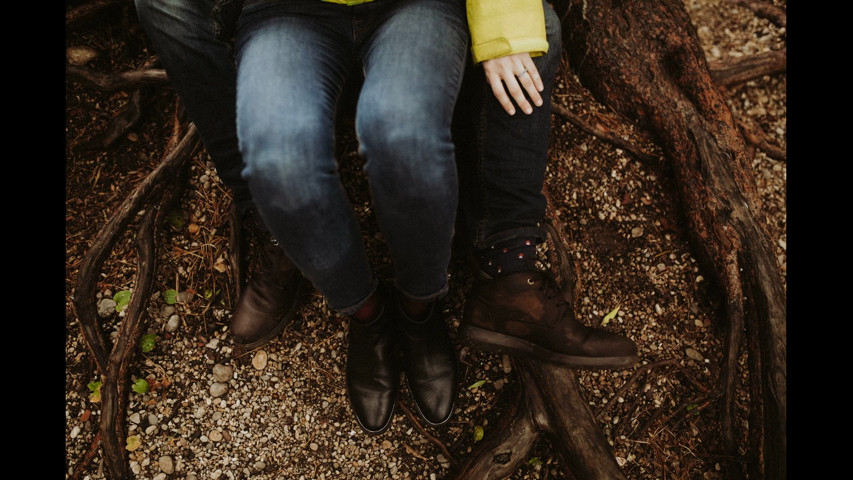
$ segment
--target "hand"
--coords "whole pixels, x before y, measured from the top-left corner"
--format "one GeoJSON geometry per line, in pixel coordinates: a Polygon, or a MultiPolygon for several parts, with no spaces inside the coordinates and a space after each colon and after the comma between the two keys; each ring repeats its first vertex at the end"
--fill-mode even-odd
{"type": "Polygon", "coordinates": [[[529,114],[533,112],[533,108],[525,95],[525,91],[536,106],[541,106],[543,102],[540,93],[545,87],[529,53],[524,52],[496,58],[484,61],[483,66],[486,77],[496,98],[510,116],[515,114],[515,108],[513,100],[524,113],[529,114]]]}

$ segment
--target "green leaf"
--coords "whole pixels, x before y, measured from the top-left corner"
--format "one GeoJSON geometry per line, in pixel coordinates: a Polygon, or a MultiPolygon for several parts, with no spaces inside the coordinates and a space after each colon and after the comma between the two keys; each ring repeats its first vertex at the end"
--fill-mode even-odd
{"type": "Polygon", "coordinates": [[[214,293],[212,290],[208,289],[207,288],[204,292],[204,297],[207,301],[208,300],[212,297],[214,293]]]}
{"type": "Polygon", "coordinates": [[[139,394],[143,394],[147,392],[149,388],[149,386],[146,380],[140,378],[135,381],[132,386],[133,391],[139,394]]]}
{"type": "Polygon", "coordinates": [[[484,431],[482,427],[480,426],[475,426],[474,429],[474,441],[476,442],[481,441],[484,435],[484,431]]]}
{"type": "Polygon", "coordinates": [[[482,380],[478,381],[469,386],[468,389],[475,389],[480,387],[486,383],[486,380],[482,380]]]}
{"type": "Polygon", "coordinates": [[[619,311],[621,305],[617,305],[616,308],[615,308],[604,317],[601,323],[601,326],[603,326],[610,322],[617,314],[619,311]]]}
{"type": "Polygon", "coordinates": [[[149,352],[155,348],[156,342],[156,335],[152,334],[148,334],[141,336],[139,344],[142,352],[145,353],[149,352]]]}
{"type": "Polygon", "coordinates": [[[163,294],[165,303],[169,305],[173,305],[177,302],[177,298],[178,292],[173,289],[169,289],[163,292],[163,294]]]}
{"type": "Polygon", "coordinates": [[[539,457],[532,457],[527,463],[530,465],[540,465],[543,463],[539,457]]]}
{"type": "Polygon", "coordinates": [[[168,213],[166,220],[174,229],[179,230],[185,223],[183,211],[179,209],[173,209],[168,213]]]}
{"type": "Polygon", "coordinates": [[[117,312],[121,312],[128,305],[131,298],[131,292],[126,290],[120,291],[113,296],[113,300],[117,303],[115,308],[117,312]]]}
{"type": "Polygon", "coordinates": [[[95,402],[100,402],[101,397],[100,393],[101,385],[101,381],[93,381],[87,385],[91,392],[90,397],[90,401],[95,402]]]}

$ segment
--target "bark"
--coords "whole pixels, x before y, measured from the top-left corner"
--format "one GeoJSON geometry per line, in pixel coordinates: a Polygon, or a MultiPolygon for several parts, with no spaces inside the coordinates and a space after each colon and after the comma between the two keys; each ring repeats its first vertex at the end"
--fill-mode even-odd
{"type": "Polygon", "coordinates": [[[750,381],[761,396],[763,422],[752,427],[763,429],[761,451],[751,453],[750,463],[760,463],[758,470],[767,478],[784,478],[786,473],[786,296],[769,237],[762,227],[765,223],[756,192],[742,134],[712,76],[689,17],[682,3],[676,0],[656,1],[568,0],[563,18],[564,40],[571,64],[583,84],[603,103],[654,135],[670,165],[690,231],[690,240],[704,268],[714,277],[726,297],[725,318],[728,323],[724,405],[721,427],[731,450],[735,454],[734,394],[744,333],[763,332],[757,342],[760,350],[749,354],[758,355],[760,371],[749,371],[750,381]]]}
{"type": "Polygon", "coordinates": [[[176,149],[135,189],[104,227],[81,263],[74,295],[73,306],[85,340],[94,357],[97,370],[101,380],[101,414],[99,433],[106,467],[111,479],[130,479],[125,450],[126,429],[124,423],[127,406],[128,367],[132,364],[144,324],[143,319],[151,292],[155,271],[154,241],[159,212],[166,212],[168,203],[177,197],[177,189],[169,189],[181,177],[180,172],[199,142],[197,130],[192,126],[176,149]],[[116,343],[110,348],[101,330],[95,303],[97,282],[103,265],[115,244],[138,211],[144,208],[146,212],[140,224],[137,238],[138,266],[135,289],[120,328],[116,343]]]}

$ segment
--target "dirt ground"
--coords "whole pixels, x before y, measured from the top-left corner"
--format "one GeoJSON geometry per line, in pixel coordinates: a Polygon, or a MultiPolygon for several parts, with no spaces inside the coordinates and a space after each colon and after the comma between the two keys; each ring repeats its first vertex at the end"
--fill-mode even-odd
{"type": "MultiPolygon", "coordinates": [[[[316,293],[301,310],[299,322],[263,350],[269,363],[260,369],[234,354],[227,328],[235,298],[233,271],[228,263],[230,198],[203,149],[193,155],[178,207],[158,238],[156,293],[151,300],[147,332],[157,335],[157,348],[139,356],[131,376],[150,379],[151,392],[131,395],[128,416],[129,435],[142,437],[142,446],[127,453],[137,478],[326,478],[441,478],[450,464],[464,457],[477,445],[474,431],[496,423],[518,381],[509,359],[462,348],[465,386],[483,384],[462,390],[453,422],[424,435],[413,420],[398,414],[391,429],[380,438],[362,439],[352,433],[353,423],[343,392],[344,324],[316,293]],[[228,365],[235,371],[227,398],[212,397],[208,388],[213,365],[228,365]],[[276,409],[271,419],[237,415],[244,409],[276,409]],[[169,310],[161,293],[173,288],[184,300],[169,310]],[[177,313],[181,327],[167,330],[168,319],[177,313]],[[435,442],[443,443],[451,459],[435,442]]],[[[553,118],[548,187],[551,201],[581,275],[577,312],[581,320],[598,326],[608,316],[607,328],[629,336],[640,345],[641,365],[625,371],[578,372],[579,382],[625,476],[640,479],[720,479],[743,464],[746,446],[734,457],[724,452],[717,425],[722,342],[718,293],[697,263],[666,166],[640,161],[604,140],[587,134],[556,113],[553,118]],[[679,367],[661,363],[674,359],[679,367]]],[[[139,121],[109,146],[99,143],[113,118],[132,100],[134,91],[105,92],[69,78],[66,84],[66,478],[105,478],[100,453],[85,461],[99,424],[99,403],[91,401],[89,384],[98,378],[71,305],[80,262],[101,229],[131,191],[163,158],[178,106],[172,89],[164,85],[143,89],[139,121]]],[[[786,31],[727,0],[684,0],[710,61],[785,49],[786,31]]],[[[94,56],[80,61],[95,72],[114,73],[145,67],[153,54],[129,4],[113,8],[98,21],[67,33],[66,46],[94,56]]],[[[754,80],[728,90],[730,105],[736,117],[752,119],[782,150],[786,145],[786,76],[782,74],[754,80]]],[[[753,166],[783,278],[786,272],[786,164],[756,150],[753,166]]],[[[381,277],[390,271],[381,234],[376,227],[356,145],[342,132],[340,167],[381,277]]],[[[98,283],[99,301],[133,289],[135,269],[134,231],[130,227],[111,252],[98,283]]],[[[512,479],[561,479],[563,461],[545,436],[512,479]]],[[[603,108],[578,83],[565,65],[553,101],[592,120],[603,108]]],[[[451,291],[446,305],[453,333],[457,329],[470,277],[461,258],[451,264],[451,291]]],[[[739,435],[747,433],[747,393],[739,389],[739,435]]],[[[102,319],[105,333],[114,332],[123,317],[112,312],[102,319]]],[[[67,10],[84,3],[69,0],[67,10]]]]}

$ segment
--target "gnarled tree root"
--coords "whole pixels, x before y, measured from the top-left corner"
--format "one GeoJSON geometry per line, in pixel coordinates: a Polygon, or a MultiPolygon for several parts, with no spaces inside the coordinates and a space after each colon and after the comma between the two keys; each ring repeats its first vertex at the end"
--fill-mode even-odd
{"type": "Polygon", "coordinates": [[[750,422],[750,433],[760,438],[758,451],[749,452],[751,469],[767,478],[786,478],[786,296],[771,242],[763,227],[765,223],[745,151],[744,140],[720,90],[712,78],[699,41],[682,2],[675,0],[655,1],[569,0],[563,18],[565,41],[572,65],[584,85],[604,104],[632,120],[655,136],[671,167],[690,230],[690,240],[704,268],[717,280],[726,298],[725,315],[728,325],[724,383],[725,397],[721,427],[730,449],[735,453],[734,394],[744,333],[758,349],[749,351],[753,414],[757,410],[761,422],[750,422]]]}
{"type": "Polygon", "coordinates": [[[155,240],[156,226],[162,222],[161,215],[177,196],[177,190],[168,188],[176,182],[188,159],[200,142],[195,127],[191,126],[179,145],[161,163],[131,194],[103,228],[81,263],[74,295],[73,305],[85,340],[95,360],[96,368],[101,380],[101,414],[99,430],[105,464],[110,478],[117,479],[130,478],[124,446],[126,436],[124,421],[127,403],[128,369],[134,357],[144,324],[142,320],[152,289],[155,272],[155,240]],[[102,267],[113,247],[133,218],[142,209],[146,210],[139,225],[137,238],[138,266],[134,293],[121,324],[115,344],[109,350],[99,325],[95,302],[97,281],[102,267]]]}

